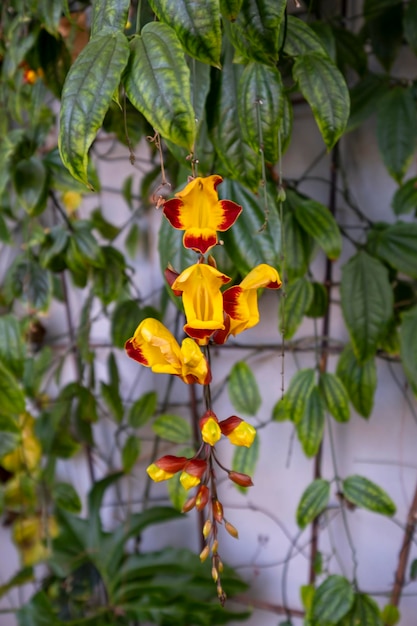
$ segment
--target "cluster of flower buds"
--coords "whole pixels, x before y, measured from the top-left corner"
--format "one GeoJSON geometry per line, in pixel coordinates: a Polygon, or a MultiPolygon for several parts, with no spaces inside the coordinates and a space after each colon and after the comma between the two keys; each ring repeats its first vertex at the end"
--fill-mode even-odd
{"type": "Polygon", "coordinates": [[[217,587],[217,592],[220,600],[223,604],[226,597],[221,584],[221,574],[223,566],[218,553],[218,526],[222,525],[231,536],[238,539],[238,531],[224,516],[223,506],[217,496],[216,475],[217,468],[226,473],[229,479],[238,485],[244,487],[249,487],[253,485],[252,479],[249,475],[231,470],[224,467],[217,457],[214,446],[220,439],[222,435],[226,436],[233,445],[250,447],[256,436],[256,431],[254,427],[236,415],[220,421],[212,411],[208,410],[200,420],[200,429],[202,441],[200,448],[192,458],[182,457],[171,455],[165,455],[150,465],[147,469],[147,473],[154,481],[158,482],[169,479],[181,471],[180,482],[186,490],[197,487],[195,494],[186,500],[182,510],[187,513],[194,508],[198,511],[207,510],[207,516],[203,529],[203,534],[205,541],[205,546],[200,555],[200,560],[205,561],[211,554],[212,568],[212,575],[217,587]]]}
{"type": "MultiPolygon", "coordinates": [[[[223,345],[230,335],[234,336],[259,323],[258,288],[279,289],[282,283],[276,269],[266,264],[260,264],[253,268],[240,284],[221,290],[232,279],[217,269],[214,257],[205,254],[219,242],[217,233],[225,231],[232,226],[242,211],[242,207],[229,200],[218,200],[217,186],[223,181],[219,175],[193,178],[174,198],[163,203],[163,213],[173,227],[184,231],[183,246],[199,254],[197,262],[178,274],[171,266],[165,272],[166,279],[174,294],[182,299],[186,320],[184,331],[187,336],[180,346],[168,329],[158,320],[151,318],[143,320],[125,346],[128,355],[154,372],[176,375],[186,384],[210,385],[211,373],[207,354],[209,343],[223,345]]],[[[238,531],[224,516],[223,507],[217,496],[216,471],[220,468],[233,482],[242,487],[253,486],[251,476],[225,468],[217,456],[215,447],[223,434],[233,445],[251,447],[256,435],[255,428],[236,415],[220,421],[212,410],[209,392],[206,397],[206,411],[200,420],[201,445],[193,457],[166,455],[153,462],[146,470],[150,478],[157,482],[169,479],[180,472],[180,482],[185,489],[197,488],[196,493],[185,502],[183,511],[187,512],[194,508],[199,511],[208,510],[203,531],[205,546],[199,557],[204,561],[211,554],[213,576],[220,601],[224,603],[226,597],[221,584],[222,563],[218,553],[218,528],[221,524],[231,536],[238,538],[238,531]]]]}

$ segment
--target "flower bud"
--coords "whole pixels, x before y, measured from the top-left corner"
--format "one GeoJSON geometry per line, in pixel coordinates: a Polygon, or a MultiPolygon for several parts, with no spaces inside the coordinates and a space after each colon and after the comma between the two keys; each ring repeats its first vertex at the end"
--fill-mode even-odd
{"type": "Polygon", "coordinates": [[[193,509],[196,505],[196,496],[194,496],[187,499],[182,508],[182,512],[185,513],[186,513],[193,509]]]}
{"type": "Polygon", "coordinates": [[[202,532],[205,539],[208,537],[212,529],[212,523],[210,520],[206,520],[205,524],[204,524],[202,532]]]}
{"type": "Polygon", "coordinates": [[[203,562],[207,559],[208,556],[210,551],[209,546],[205,546],[205,547],[200,554],[200,561],[203,562]]]}
{"type": "Polygon", "coordinates": [[[213,516],[217,522],[221,523],[223,519],[223,507],[221,503],[217,500],[214,500],[212,504],[213,516]]]}
{"type": "Polygon", "coordinates": [[[212,577],[215,583],[217,583],[219,575],[217,570],[216,567],[212,567],[211,573],[212,575],[212,577]]]}
{"type": "Polygon", "coordinates": [[[228,533],[233,537],[237,539],[238,539],[238,532],[236,528],[231,524],[229,522],[225,522],[225,528],[228,533]]]}
{"type": "Polygon", "coordinates": [[[203,510],[207,503],[209,498],[210,492],[207,486],[205,485],[201,485],[198,491],[196,496],[195,505],[198,511],[199,511],[203,510]]]}
{"type": "Polygon", "coordinates": [[[256,431],[254,427],[239,417],[235,416],[232,416],[222,421],[219,424],[221,431],[229,440],[233,445],[249,447],[252,445],[256,435],[256,431]]]}
{"type": "Polygon", "coordinates": [[[215,539],[212,544],[211,549],[212,555],[217,555],[218,549],[218,541],[219,540],[215,539]]]}
{"type": "Polygon", "coordinates": [[[228,476],[228,478],[238,485],[244,487],[248,487],[253,486],[252,478],[248,475],[243,473],[233,471],[229,471],[228,476]]]}

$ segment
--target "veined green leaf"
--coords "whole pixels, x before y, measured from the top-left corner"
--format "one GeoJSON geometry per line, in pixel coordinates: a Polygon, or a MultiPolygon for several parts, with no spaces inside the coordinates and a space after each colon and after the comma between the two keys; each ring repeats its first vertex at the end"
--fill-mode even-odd
{"type": "Polygon", "coordinates": [[[377,376],[375,360],[372,357],[362,364],[358,362],[351,345],[347,344],[341,354],[338,363],[336,372],[343,384],[356,411],[362,416],[368,418],[372,411],[375,391],[377,383],[377,376]]]}
{"type": "Polygon", "coordinates": [[[55,503],[59,507],[71,513],[76,514],[81,512],[82,506],[81,501],[74,487],[68,483],[60,482],[53,485],[52,495],[55,503]]]}
{"type": "Polygon", "coordinates": [[[344,78],[336,66],[325,56],[314,53],[297,57],[294,64],[293,71],[294,78],[298,83],[302,94],[310,105],[315,119],[327,148],[331,149],[345,130],[349,116],[349,93],[344,78]]]}
{"type": "Polygon", "coordinates": [[[309,317],[316,318],[323,317],[327,311],[328,303],[328,292],[325,286],[321,283],[316,282],[312,282],[313,292],[313,298],[311,303],[308,309],[305,314],[309,317]]]}
{"type": "Polygon", "coordinates": [[[134,428],[139,428],[149,421],[150,418],[154,416],[157,406],[157,394],[153,390],[142,395],[139,399],[134,402],[130,408],[128,416],[128,423],[134,428]]]}
{"type": "Polygon", "coordinates": [[[288,190],[287,193],[294,211],[295,216],[301,226],[309,235],[313,237],[329,258],[333,260],[338,258],[340,254],[342,246],[342,238],[336,221],[328,208],[316,201],[301,196],[292,191],[288,190]]]}
{"type": "Polygon", "coordinates": [[[402,321],[400,329],[400,348],[402,361],[405,373],[410,384],[415,394],[417,395],[417,306],[415,306],[402,315],[402,321]]]}
{"type": "Polygon", "coordinates": [[[312,457],[316,455],[320,446],[323,437],[325,422],[324,403],[317,387],[314,387],[306,402],[304,412],[301,418],[296,424],[297,435],[304,452],[307,457],[312,457]]]}
{"type": "Polygon", "coordinates": [[[354,70],[361,76],[367,71],[367,55],[364,49],[362,41],[359,35],[352,32],[352,31],[342,27],[334,27],[333,30],[336,44],[337,58],[337,65],[345,75],[348,68],[352,68],[354,70]]]}
{"type": "Polygon", "coordinates": [[[138,109],[161,136],[191,151],[193,147],[196,129],[195,116],[191,102],[190,73],[180,44],[173,30],[165,24],[157,22],[145,24],[141,36],[134,37],[131,42],[131,57],[124,81],[127,95],[134,106],[138,109]]]}
{"type": "Polygon", "coordinates": [[[353,87],[350,91],[350,101],[351,99],[350,116],[348,122],[347,131],[350,131],[361,125],[369,116],[375,113],[381,99],[388,92],[388,82],[385,76],[376,75],[372,73],[368,73],[357,83],[353,87]]]}
{"type": "Polygon", "coordinates": [[[414,97],[411,88],[404,88],[400,86],[395,86],[380,101],[378,112],[377,135],[380,154],[391,176],[400,184],[409,166],[416,147],[417,135],[417,114],[414,97]]]}
{"type": "Polygon", "coordinates": [[[364,477],[359,475],[351,475],[343,481],[343,495],[351,502],[357,506],[384,515],[391,516],[395,514],[396,510],[395,504],[384,490],[376,484],[364,477]]]}
{"type": "Polygon", "coordinates": [[[236,20],[242,5],[243,0],[220,0],[220,10],[222,15],[227,19],[231,21],[236,20]]]}
{"type": "Polygon", "coordinates": [[[182,508],[186,501],[188,497],[188,493],[182,485],[180,481],[180,474],[178,471],[171,479],[167,481],[167,489],[170,500],[173,506],[176,510],[181,512],[182,508]]]}
{"type": "MultiPolygon", "coordinates": [[[[19,425],[17,420],[9,414],[0,415],[0,458],[16,449],[19,445],[22,439],[21,427],[19,425]]],[[[0,399],[1,397],[1,380],[0,382],[0,399]]]]}
{"type": "Polygon", "coordinates": [[[279,312],[280,317],[279,322],[279,329],[284,328],[284,339],[291,339],[295,333],[312,301],[314,293],[312,284],[307,278],[301,277],[290,283],[287,288],[286,299],[285,297],[283,307],[280,307],[279,312]]]}
{"type": "Polygon", "coordinates": [[[0,361],[0,401],[1,411],[6,414],[16,415],[22,413],[25,409],[25,400],[23,392],[16,380],[16,379],[6,366],[0,361]]]}
{"type": "Polygon", "coordinates": [[[347,579],[339,575],[330,575],[316,590],[313,600],[312,612],[313,616],[313,624],[336,624],[349,612],[354,602],[354,593],[351,585],[347,579]]]}
{"type": "Polygon", "coordinates": [[[219,0],[205,0],[204,4],[191,0],[150,0],[150,5],[160,20],[172,27],[186,52],[191,56],[205,63],[220,67],[221,39],[219,0]]]}
{"type": "Polygon", "coordinates": [[[361,593],[357,593],[355,596],[353,607],[340,623],[340,626],[352,626],[355,624],[362,626],[383,626],[383,624],[387,624],[386,620],[382,621],[380,615],[380,611],[377,603],[368,595],[361,593]]]}
{"type": "Polygon", "coordinates": [[[297,524],[302,530],[326,509],[330,495],[330,484],[327,480],[321,479],[317,479],[310,483],[303,493],[297,508],[296,516],[297,524]]]}
{"type": "Polygon", "coordinates": [[[417,278],[417,223],[411,223],[397,222],[378,232],[376,240],[376,254],[396,269],[414,278],[417,278]]]}
{"type": "Polygon", "coordinates": [[[389,281],[387,269],[380,262],[363,251],[360,251],[349,260],[342,269],[341,296],[342,311],[351,339],[355,354],[359,362],[363,363],[370,357],[374,355],[379,341],[384,335],[389,321],[392,315],[393,299],[393,293],[389,281]]]}
{"type": "Polygon", "coordinates": [[[297,424],[303,416],[306,406],[315,386],[315,370],[309,368],[300,370],[295,374],[291,380],[285,395],[285,402],[292,421],[297,424]]]}
{"type": "MultiPolygon", "coordinates": [[[[238,472],[246,474],[253,478],[255,471],[257,462],[259,455],[259,439],[258,434],[249,448],[242,446],[236,447],[233,455],[232,464],[232,470],[238,472]]],[[[240,486],[236,484],[236,488],[243,493],[246,493],[248,488],[240,486]]]]}
{"type": "Polygon", "coordinates": [[[242,6],[235,22],[230,25],[230,36],[237,50],[246,58],[273,65],[278,60],[279,42],[279,31],[286,6],[286,0],[243,0],[242,6]]]}
{"type": "Polygon", "coordinates": [[[28,159],[22,160],[17,164],[13,173],[13,180],[15,189],[19,200],[26,211],[31,214],[41,200],[45,190],[46,180],[46,170],[41,160],[37,156],[33,156],[28,159]]]}
{"type": "Polygon", "coordinates": [[[285,249],[286,264],[289,280],[304,276],[308,268],[314,248],[314,241],[311,237],[300,225],[295,216],[294,208],[287,194],[287,199],[285,204],[284,219],[285,249]]]}
{"type": "Polygon", "coordinates": [[[259,153],[261,146],[267,162],[275,163],[278,159],[278,136],[284,112],[283,89],[281,75],[277,69],[254,61],[246,66],[239,81],[238,98],[238,112],[243,133],[245,139],[255,152],[259,153]]]}
{"type": "Polygon", "coordinates": [[[349,405],[349,398],[346,390],[341,380],[336,375],[326,372],[320,374],[319,389],[325,401],[328,410],[338,422],[344,422],[348,421],[350,416],[349,405]]]}
{"type": "Polygon", "coordinates": [[[312,28],[301,19],[291,15],[287,15],[287,28],[284,49],[285,54],[291,57],[295,57],[312,53],[327,56],[327,53],[323,46],[321,39],[317,35],[312,28]]]}
{"type": "Polygon", "coordinates": [[[107,33],[114,33],[121,32],[125,29],[128,18],[128,13],[130,5],[130,0],[100,0],[93,3],[93,7],[91,25],[91,36],[93,37],[107,33]]]}
{"type": "Polygon", "coordinates": [[[122,33],[116,33],[97,36],[91,40],[80,54],[69,71],[63,88],[60,121],[59,147],[62,160],[74,178],[89,186],[87,173],[88,159],[88,151],[95,136],[102,123],[115,91],[128,60],[129,50],[127,39],[122,33]]]}
{"type": "Polygon", "coordinates": [[[269,212],[267,227],[261,230],[266,218],[260,198],[243,187],[240,183],[225,179],[219,189],[219,196],[235,201],[244,208],[235,225],[222,235],[227,252],[236,268],[244,275],[259,263],[266,263],[278,269],[280,262],[280,252],[281,228],[274,200],[268,192],[267,196],[269,212]]]}
{"type": "Polygon", "coordinates": [[[121,454],[122,464],[123,470],[125,473],[129,473],[135,464],[140,454],[141,447],[139,438],[134,435],[130,435],[126,440],[123,446],[121,454]]]}
{"type": "Polygon", "coordinates": [[[191,428],[188,422],[180,416],[176,415],[163,414],[156,418],[152,426],[155,433],[160,437],[174,443],[188,443],[191,439],[191,428]]]}
{"type": "Polygon", "coordinates": [[[16,317],[12,314],[0,315],[0,360],[9,368],[12,373],[18,377],[22,377],[26,353],[25,344],[22,337],[22,331],[19,323],[16,317]]]}
{"type": "Polygon", "coordinates": [[[229,397],[234,407],[237,411],[246,415],[256,415],[261,405],[261,399],[257,383],[252,371],[245,361],[239,361],[233,366],[229,376],[228,385],[229,397]]]}
{"type": "Polygon", "coordinates": [[[410,0],[407,7],[405,9],[403,17],[403,23],[404,35],[413,52],[417,55],[417,0],[410,0]]]}
{"type": "Polygon", "coordinates": [[[392,202],[392,206],[396,215],[399,215],[411,212],[417,210],[417,177],[414,177],[405,182],[395,193],[392,202]]]}
{"type": "Polygon", "coordinates": [[[258,188],[261,177],[261,163],[260,158],[244,140],[243,133],[237,114],[238,92],[239,81],[243,70],[241,65],[232,63],[232,49],[228,46],[225,57],[223,71],[214,73],[212,77],[212,88],[207,99],[207,110],[209,134],[221,166],[226,176],[239,180],[256,192],[258,188]]]}
{"type": "Polygon", "coordinates": [[[38,0],[37,5],[37,11],[46,30],[52,35],[56,36],[58,33],[58,26],[63,10],[63,0],[38,0]]]}

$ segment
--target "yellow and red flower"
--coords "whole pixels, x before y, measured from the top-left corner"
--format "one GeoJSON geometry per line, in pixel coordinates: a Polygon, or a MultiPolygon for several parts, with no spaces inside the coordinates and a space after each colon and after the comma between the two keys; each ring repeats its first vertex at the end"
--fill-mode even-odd
{"type": "Polygon", "coordinates": [[[173,227],[179,230],[184,230],[183,246],[204,254],[218,242],[217,231],[224,232],[232,226],[241,212],[242,207],[233,201],[218,199],[217,186],[222,182],[222,178],[216,174],[204,178],[198,177],[190,181],[182,191],[176,194],[174,198],[165,202],[163,211],[166,217],[173,227]]]}
{"type": "Polygon", "coordinates": [[[207,344],[211,335],[217,330],[224,329],[223,298],[220,289],[222,285],[228,283],[231,279],[212,266],[205,264],[194,264],[183,271],[175,280],[171,286],[174,292],[181,293],[187,322],[184,327],[184,331],[201,345],[207,344]]]}
{"type": "Polygon", "coordinates": [[[259,322],[258,293],[258,288],[277,289],[281,287],[282,283],[278,273],[272,266],[265,264],[260,264],[253,269],[249,273],[242,281],[240,285],[229,288],[223,294],[223,306],[227,321],[223,330],[215,334],[214,341],[219,344],[223,344],[226,340],[229,334],[235,335],[254,326],[259,322]]]}
{"type": "Polygon", "coordinates": [[[217,417],[213,412],[209,410],[204,414],[199,423],[203,441],[208,444],[212,446],[220,440],[221,436],[221,431],[217,417]]]}
{"type": "Polygon", "coordinates": [[[233,445],[240,446],[251,447],[256,435],[256,430],[253,426],[237,416],[232,416],[218,423],[222,433],[229,439],[229,440],[233,445]]]}
{"type": "Polygon", "coordinates": [[[170,479],[178,472],[184,468],[188,461],[187,457],[179,457],[172,455],[165,455],[150,465],[148,467],[146,471],[153,481],[158,482],[170,479]]]}
{"type": "Polygon", "coordinates": [[[129,356],[143,365],[151,368],[153,372],[171,374],[178,376],[187,384],[195,383],[208,384],[211,379],[211,373],[207,361],[195,341],[188,338],[183,340],[181,347],[167,328],[160,322],[153,318],[145,318],[137,328],[133,337],[126,342],[125,349],[129,356]]]}
{"type": "Polygon", "coordinates": [[[198,485],[207,469],[207,462],[202,459],[190,459],[186,463],[180,476],[180,481],[183,487],[187,490],[198,485]]]}

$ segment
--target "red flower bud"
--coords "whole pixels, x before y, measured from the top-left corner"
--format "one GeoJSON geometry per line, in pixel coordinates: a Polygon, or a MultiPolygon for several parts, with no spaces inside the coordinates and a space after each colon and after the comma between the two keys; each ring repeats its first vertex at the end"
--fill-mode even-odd
{"type": "Polygon", "coordinates": [[[217,500],[214,500],[212,504],[213,516],[217,522],[221,523],[223,519],[223,507],[221,503],[217,500]]]}
{"type": "Polygon", "coordinates": [[[195,505],[198,511],[199,511],[203,510],[207,503],[209,499],[209,496],[210,492],[207,486],[205,485],[201,485],[197,493],[195,500],[195,505]]]}
{"type": "Polygon", "coordinates": [[[228,474],[229,479],[231,480],[238,485],[244,487],[248,487],[253,486],[252,478],[248,475],[243,473],[232,471],[231,470],[228,474]]]}

